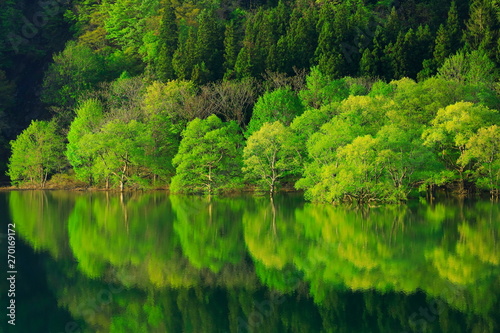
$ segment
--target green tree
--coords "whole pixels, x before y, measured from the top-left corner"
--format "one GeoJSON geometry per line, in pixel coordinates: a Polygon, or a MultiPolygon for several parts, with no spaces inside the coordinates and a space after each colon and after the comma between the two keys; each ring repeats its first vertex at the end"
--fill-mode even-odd
{"type": "Polygon", "coordinates": [[[349,88],[345,80],[345,79],[332,80],[331,78],[320,71],[319,67],[316,66],[310,69],[312,70],[306,78],[306,88],[300,91],[299,95],[302,100],[304,105],[315,108],[319,108],[324,105],[327,105],[333,102],[339,102],[345,99],[349,96],[349,88]]]}
{"type": "Polygon", "coordinates": [[[45,75],[42,93],[42,101],[50,105],[57,106],[59,111],[58,117],[65,123],[70,123],[74,116],[73,111],[78,99],[85,93],[96,87],[97,83],[103,80],[106,76],[106,70],[104,60],[100,55],[96,54],[86,45],[81,45],[71,41],[66,46],[62,52],[58,53],[53,56],[53,61],[45,75]]]}
{"type": "Polygon", "coordinates": [[[100,176],[101,180],[107,180],[111,179],[114,183],[118,184],[121,191],[123,191],[127,183],[136,184],[140,184],[143,178],[150,175],[150,171],[143,168],[148,165],[146,158],[147,152],[153,145],[152,139],[146,125],[135,120],[131,120],[126,123],[119,119],[115,119],[110,121],[101,127],[100,131],[93,136],[92,143],[89,144],[97,158],[97,163],[94,164],[94,175],[100,176]]]}
{"type": "Polygon", "coordinates": [[[104,3],[103,5],[106,10],[107,18],[104,23],[104,27],[107,33],[107,38],[120,47],[127,56],[135,58],[140,61],[140,50],[143,45],[143,39],[147,31],[147,20],[158,13],[158,9],[160,4],[159,0],[148,1],[130,0],[116,0],[118,1],[104,3]]]}
{"type": "Polygon", "coordinates": [[[495,12],[494,3],[489,0],[473,0],[470,7],[470,14],[469,19],[466,23],[467,28],[464,32],[464,39],[469,50],[482,50],[487,53],[490,59],[494,59],[496,51],[495,43],[498,38],[498,18],[495,12]]]}
{"type": "Polygon", "coordinates": [[[225,71],[224,78],[232,78],[234,75],[234,71],[239,51],[240,51],[241,47],[239,38],[241,38],[238,30],[239,26],[239,22],[237,20],[233,19],[226,25],[224,35],[224,69],[225,71]]]}
{"type": "Polygon", "coordinates": [[[433,55],[435,61],[438,66],[441,66],[446,58],[454,54],[460,47],[461,43],[460,41],[461,33],[456,3],[452,0],[448,14],[446,24],[439,27],[435,41],[434,51],[433,55]]]}
{"type": "Polygon", "coordinates": [[[498,197],[500,194],[500,127],[497,125],[491,125],[493,126],[480,128],[477,133],[470,137],[466,145],[465,153],[460,158],[459,163],[462,165],[467,165],[472,162],[474,164],[475,170],[476,185],[480,188],[489,190],[492,196],[498,197]]]}
{"type": "Polygon", "coordinates": [[[243,138],[240,133],[238,125],[234,121],[223,123],[216,115],[212,115],[204,120],[197,118],[190,122],[182,134],[182,138],[177,155],[173,158],[173,164],[176,168],[176,174],[172,179],[170,189],[174,192],[204,192],[210,194],[224,190],[231,190],[239,186],[241,174],[241,154],[243,138]]]}
{"type": "Polygon", "coordinates": [[[383,163],[378,157],[380,146],[379,140],[368,135],[358,137],[351,143],[343,147],[339,147],[337,151],[337,163],[331,165],[327,168],[323,170],[322,176],[329,191],[323,195],[323,201],[330,202],[340,200],[367,202],[384,199],[390,195],[387,192],[388,185],[383,177],[383,163]]]}
{"type": "Polygon", "coordinates": [[[458,102],[445,108],[439,109],[436,116],[431,122],[431,126],[425,130],[422,136],[424,140],[424,145],[433,148],[438,156],[445,164],[448,169],[458,174],[459,186],[459,191],[463,193],[465,190],[465,184],[468,178],[467,170],[470,170],[470,164],[460,162],[464,160],[464,155],[466,151],[466,146],[470,138],[475,134],[477,130],[483,127],[498,123],[499,120],[498,111],[490,109],[481,105],[476,105],[469,102],[458,102]]]}
{"type": "Polygon", "coordinates": [[[164,82],[175,78],[175,72],[172,63],[174,53],[177,48],[178,40],[178,28],[177,26],[175,12],[171,1],[167,1],[164,5],[159,34],[159,42],[160,44],[157,59],[155,59],[156,63],[156,72],[159,79],[164,82]]]}
{"type": "Polygon", "coordinates": [[[391,185],[387,184],[387,196],[385,199],[389,201],[399,201],[406,200],[412,189],[415,185],[429,178],[432,174],[442,170],[442,164],[439,163],[431,150],[422,145],[421,134],[421,129],[416,129],[402,128],[394,124],[390,124],[385,126],[378,132],[376,137],[380,143],[380,147],[377,158],[383,166],[384,177],[392,183],[391,185]]]}
{"type": "Polygon", "coordinates": [[[281,88],[271,92],[267,92],[258,99],[253,109],[252,117],[244,136],[249,137],[254,132],[258,130],[266,122],[281,121],[284,125],[288,126],[294,118],[299,115],[304,111],[304,107],[295,92],[288,88],[281,88]]]}
{"type": "Polygon", "coordinates": [[[103,120],[103,105],[98,99],[90,99],[83,102],[76,111],[76,116],[71,125],[67,137],[68,142],[66,152],[66,156],[76,174],[79,179],[92,183],[92,164],[93,166],[95,156],[91,155],[86,147],[89,143],[88,139],[91,139],[92,134],[99,130],[100,127],[103,120]]]}
{"type": "Polygon", "coordinates": [[[315,25],[317,21],[317,9],[313,7],[305,8],[301,8],[298,3],[291,13],[289,25],[285,35],[282,35],[278,41],[276,46],[279,51],[280,56],[278,70],[290,74],[294,74],[294,68],[301,69],[307,69],[312,65],[318,38],[315,25]]]}
{"type": "Polygon", "coordinates": [[[293,121],[290,125],[290,129],[292,130],[292,135],[289,140],[293,146],[300,164],[298,174],[302,173],[305,163],[309,161],[308,153],[306,144],[312,135],[317,132],[326,123],[332,119],[332,118],[338,110],[338,104],[333,103],[317,109],[307,109],[302,115],[295,117],[293,121]]]}
{"type": "Polygon", "coordinates": [[[37,121],[32,121],[29,127],[24,130],[15,140],[11,141],[12,154],[9,161],[7,173],[14,184],[37,184],[43,188],[47,181],[49,175],[55,171],[62,169],[65,166],[63,137],[59,133],[55,122],[37,121]]]}
{"type": "Polygon", "coordinates": [[[203,10],[197,18],[198,22],[197,37],[195,49],[195,56],[198,64],[205,64],[207,73],[206,72],[206,77],[195,78],[195,67],[193,70],[192,78],[197,83],[206,83],[211,81],[215,81],[222,78],[223,74],[223,28],[215,10],[203,10]]]}
{"type": "Polygon", "coordinates": [[[243,159],[245,167],[243,169],[246,178],[252,180],[257,180],[263,187],[267,187],[271,195],[273,195],[276,187],[281,179],[296,169],[299,163],[298,157],[294,147],[290,141],[292,134],[291,130],[278,121],[271,123],[264,123],[262,127],[248,138],[247,143],[243,152],[243,159]]]}
{"type": "Polygon", "coordinates": [[[308,155],[310,162],[305,163],[303,177],[296,182],[295,187],[299,189],[305,189],[305,199],[319,201],[331,201],[325,197],[329,190],[329,186],[328,182],[332,174],[330,169],[335,163],[337,149],[351,142],[358,136],[366,134],[365,129],[356,122],[352,123],[352,119],[346,119],[342,117],[336,116],[322,126],[316,133],[312,134],[306,144],[308,155]]]}
{"type": "Polygon", "coordinates": [[[146,151],[146,166],[151,169],[155,181],[157,176],[164,180],[168,179],[174,172],[174,168],[171,161],[177,152],[179,146],[181,133],[187,123],[193,116],[187,113],[186,102],[194,96],[194,86],[191,82],[185,81],[171,81],[165,84],[157,81],[148,86],[143,98],[142,107],[145,117],[144,121],[148,132],[154,142],[146,151]]]}
{"type": "Polygon", "coordinates": [[[490,60],[485,52],[480,50],[476,50],[469,53],[460,52],[446,59],[441,67],[439,68],[437,77],[445,79],[457,81],[464,84],[483,86],[492,88],[497,79],[497,74],[498,70],[493,62],[490,60]]]}

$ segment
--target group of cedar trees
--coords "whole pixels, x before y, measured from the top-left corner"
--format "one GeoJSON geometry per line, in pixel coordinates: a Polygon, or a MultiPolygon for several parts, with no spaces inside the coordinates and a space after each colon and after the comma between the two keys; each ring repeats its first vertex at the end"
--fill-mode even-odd
{"type": "Polygon", "coordinates": [[[8,173],[14,183],[44,185],[53,173],[70,173],[90,186],[110,188],[148,188],[168,185],[173,192],[212,193],[236,190],[252,184],[273,193],[283,182],[303,190],[308,199],[318,201],[380,201],[393,202],[405,200],[415,188],[430,192],[441,185],[465,194],[481,188],[498,197],[500,190],[500,134],[498,64],[500,60],[500,4],[495,1],[401,1],[394,5],[365,0],[318,2],[299,0],[238,5],[231,2],[150,1],[118,0],[113,2],[78,1],[66,15],[73,25],[75,36],[60,53],[56,53],[45,74],[41,97],[53,114],[51,121],[35,121],[13,141],[8,173]]]}

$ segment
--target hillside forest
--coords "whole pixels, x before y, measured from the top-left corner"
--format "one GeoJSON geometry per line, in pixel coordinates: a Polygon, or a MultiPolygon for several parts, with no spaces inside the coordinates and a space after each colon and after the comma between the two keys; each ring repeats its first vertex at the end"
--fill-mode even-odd
{"type": "Polygon", "coordinates": [[[173,193],[223,193],[252,188],[272,193],[281,188],[302,189],[307,200],[322,202],[400,202],[417,195],[431,195],[442,188],[464,195],[486,192],[495,197],[500,196],[500,0],[251,0],[247,1],[225,0],[42,0],[38,2],[5,0],[0,13],[0,117],[1,171],[13,185],[26,188],[85,187],[121,190],[167,188],[173,193]]]}

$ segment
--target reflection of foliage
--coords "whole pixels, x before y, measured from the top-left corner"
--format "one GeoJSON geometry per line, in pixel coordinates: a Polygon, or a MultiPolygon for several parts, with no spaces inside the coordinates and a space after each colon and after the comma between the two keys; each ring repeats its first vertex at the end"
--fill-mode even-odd
{"type": "Polygon", "coordinates": [[[243,217],[243,222],[245,239],[249,252],[255,260],[260,262],[269,268],[282,269],[286,264],[291,263],[294,253],[300,253],[301,249],[306,245],[301,239],[300,226],[293,222],[294,216],[292,211],[287,208],[296,204],[295,198],[289,198],[285,201],[283,197],[279,197],[275,199],[264,197],[256,198],[247,202],[247,208],[243,217]]]}
{"type": "Polygon", "coordinates": [[[500,209],[497,204],[479,202],[472,206],[469,206],[464,214],[464,220],[458,227],[460,241],[458,241],[452,246],[450,251],[442,247],[436,248],[428,254],[439,273],[441,277],[455,284],[466,287],[475,288],[476,292],[472,294],[478,297],[483,288],[488,288],[489,284],[484,282],[494,280],[500,261],[500,246],[497,241],[500,237],[500,226],[497,221],[497,217],[500,213],[500,209]]]}
{"type": "Polygon", "coordinates": [[[159,200],[154,194],[128,198],[121,196],[111,196],[107,194],[104,196],[92,195],[78,200],[69,221],[70,244],[81,269],[87,274],[94,277],[100,276],[107,265],[125,268],[147,276],[139,277],[130,283],[144,283],[148,281],[157,286],[171,285],[176,286],[192,286],[199,278],[199,274],[181,257],[177,247],[177,241],[173,233],[171,221],[163,221],[170,216],[163,213],[171,211],[168,200],[159,200]]]}
{"type": "Polygon", "coordinates": [[[417,330],[419,317],[411,323],[408,318],[421,307],[435,308],[440,319],[428,323],[424,331],[480,332],[497,330],[500,248],[499,205],[490,201],[468,202],[446,202],[401,206],[388,206],[366,209],[339,206],[304,204],[299,196],[287,196],[244,198],[168,197],[162,193],[116,195],[107,193],[80,195],[55,192],[11,192],[9,209],[21,236],[37,249],[48,251],[60,261],[47,260],[48,279],[62,306],[68,309],[77,320],[84,320],[89,327],[86,332],[196,332],[244,331],[249,322],[258,318],[259,324],[251,327],[250,332],[332,332],[417,330]],[[67,260],[68,243],[79,265],[67,260]],[[112,302],[106,302],[101,290],[112,290],[112,302]],[[104,301],[93,307],[98,296],[104,301]],[[427,298],[437,300],[434,304],[425,302],[427,298]],[[258,281],[268,288],[258,287],[258,281]]]}
{"type": "Polygon", "coordinates": [[[243,207],[246,202],[241,199],[227,198],[170,196],[172,207],[176,214],[176,219],[174,223],[174,228],[179,237],[183,252],[187,257],[193,266],[199,269],[207,268],[216,273],[220,271],[222,267],[228,264],[238,264],[244,256],[244,244],[241,238],[241,218],[243,207]]]}
{"type": "Polygon", "coordinates": [[[23,192],[13,191],[9,193],[9,202],[12,219],[16,225],[16,229],[22,237],[28,241],[35,251],[48,251],[54,258],[65,257],[69,255],[67,228],[66,224],[70,213],[73,207],[74,194],[65,192],[57,192],[33,191],[23,192]]]}

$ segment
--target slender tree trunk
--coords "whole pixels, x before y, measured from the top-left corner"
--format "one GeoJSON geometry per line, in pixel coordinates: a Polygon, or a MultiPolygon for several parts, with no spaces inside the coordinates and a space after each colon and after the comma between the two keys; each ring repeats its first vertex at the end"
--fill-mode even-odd
{"type": "Polygon", "coordinates": [[[270,200],[272,211],[272,224],[273,234],[275,235],[277,234],[276,221],[276,208],[275,206],[273,197],[271,195],[270,200]]]}

